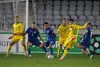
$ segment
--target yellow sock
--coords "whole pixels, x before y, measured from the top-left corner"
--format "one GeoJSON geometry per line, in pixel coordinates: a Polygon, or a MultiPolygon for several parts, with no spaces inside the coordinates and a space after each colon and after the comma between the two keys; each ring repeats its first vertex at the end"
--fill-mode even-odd
{"type": "Polygon", "coordinates": [[[61,48],[58,48],[58,56],[60,53],[61,48]]]}
{"type": "Polygon", "coordinates": [[[68,52],[68,50],[65,49],[63,55],[64,58],[67,54],[68,52]]]}
{"type": "Polygon", "coordinates": [[[22,46],[24,51],[24,55],[28,54],[27,53],[26,46],[24,45],[22,46]]]}
{"type": "Polygon", "coordinates": [[[11,48],[12,46],[9,45],[8,47],[7,54],[8,56],[10,54],[11,48]]]}

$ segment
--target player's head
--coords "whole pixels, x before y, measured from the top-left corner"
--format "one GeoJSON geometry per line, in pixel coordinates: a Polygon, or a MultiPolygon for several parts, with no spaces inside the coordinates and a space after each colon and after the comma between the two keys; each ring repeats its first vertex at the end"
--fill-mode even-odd
{"type": "Polygon", "coordinates": [[[91,28],[91,23],[90,22],[88,23],[87,24],[86,28],[91,28]]]}
{"type": "Polygon", "coordinates": [[[15,22],[18,23],[19,17],[20,16],[16,16],[15,18],[15,22]]]}
{"type": "Polygon", "coordinates": [[[73,18],[72,20],[71,18],[69,21],[69,24],[73,24],[74,22],[73,18]]]}
{"type": "Polygon", "coordinates": [[[66,25],[66,20],[67,19],[63,18],[62,23],[64,25],[66,25]]]}
{"type": "Polygon", "coordinates": [[[44,24],[44,28],[48,28],[48,22],[45,22],[44,24]]]}
{"type": "Polygon", "coordinates": [[[35,22],[33,22],[31,26],[33,30],[35,27],[35,22]]]}

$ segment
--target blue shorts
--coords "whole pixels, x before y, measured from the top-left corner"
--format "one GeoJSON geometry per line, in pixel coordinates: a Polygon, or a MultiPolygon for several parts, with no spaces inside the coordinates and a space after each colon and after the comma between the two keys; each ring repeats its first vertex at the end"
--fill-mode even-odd
{"type": "Polygon", "coordinates": [[[90,42],[84,41],[80,42],[80,44],[84,47],[89,48],[90,46],[90,42]]]}
{"type": "Polygon", "coordinates": [[[41,44],[41,42],[39,41],[33,41],[29,40],[27,41],[33,44],[31,45],[40,46],[41,44]]]}
{"type": "Polygon", "coordinates": [[[46,47],[48,47],[50,45],[54,45],[55,44],[55,40],[47,40],[49,41],[45,42],[46,43],[46,47]]]}

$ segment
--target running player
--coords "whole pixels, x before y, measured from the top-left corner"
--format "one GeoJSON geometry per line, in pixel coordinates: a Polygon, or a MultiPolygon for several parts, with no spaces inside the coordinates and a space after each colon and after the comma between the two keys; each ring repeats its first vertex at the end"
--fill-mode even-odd
{"type": "Polygon", "coordinates": [[[55,57],[53,55],[53,45],[55,44],[56,38],[56,34],[55,34],[53,29],[48,26],[48,22],[45,22],[44,25],[44,29],[45,27],[44,31],[48,38],[47,42],[46,43],[46,47],[49,47],[50,49],[50,53],[51,57],[55,57]]]}
{"type": "Polygon", "coordinates": [[[24,40],[25,40],[24,33],[25,33],[24,28],[24,24],[21,22],[19,22],[19,16],[16,16],[15,19],[16,21],[13,25],[14,32],[12,36],[11,36],[8,38],[13,40],[12,41],[8,46],[7,55],[5,56],[8,56],[10,54],[11,48],[13,45],[19,41],[20,41],[24,50],[24,55],[27,56],[26,45],[25,47],[24,40]]]}
{"type": "Polygon", "coordinates": [[[58,58],[60,54],[60,50],[61,50],[64,43],[68,35],[68,32],[69,26],[66,22],[66,20],[67,19],[63,18],[62,23],[59,27],[58,30],[59,40],[59,44],[57,56],[58,58]]]}
{"type": "Polygon", "coordinates": [[[90,57],[91,60],[93,57],[93,55],[91,55],[89,50],[90,42],[90,40],[92,35],[91,31],[92,33],[91,27],[91,23],[88,23],[86,27],[86,29],[84,33],[80,39],[81,40],[83,38],[82,42],[78,43],[77,47],[82,49],[82,52],[90,57]]]}
{"type": "Polygon", "coordinates": [[[83,26],[82,26],[75,24],[73,19],[70,19],[70,27],[68,31],[69,33],[67,38],[65,42],[64,43],[64,51],[62,57],[58,60],[63,60],[67,54],[69,49],[70,49],[74,46],[77,41],[77,37],[78,35],[79,29],[83,29],[86,28],[87,23],[83,26]]]}
{"type": "Polygon", "coordinates": [[[28,39],[27,46],[28,56],[31,57],[31,53],[30,48],[32,45],[35,45],[39,47],[44,50],[44,51],[47,55],[47,51],[45,47],[44,46],[44,41],[41,36],[38,30],[37,28],[36,30],[35,23],[33,23],[32,26],[27,29],[26,34],[28,34],[28,39]],[[43,44],[39,41],[38,37],[42,40],[43,44]]]}

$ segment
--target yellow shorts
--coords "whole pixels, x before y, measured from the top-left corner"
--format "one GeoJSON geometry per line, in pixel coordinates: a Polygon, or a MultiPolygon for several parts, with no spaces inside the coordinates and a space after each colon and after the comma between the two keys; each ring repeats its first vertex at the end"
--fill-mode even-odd
{"type": "Polygon", "coordinates": [[[15,42],[20,41],[22,41],[26,38],[23,36],[16,35],[11,39],[15,42]]]}
{"type": "Polygon", "coordinates": [[[73,37],[68,37],[64,43],[64,47],[67,47],[71,49],[75,44],[77,41],[77,39],[71,40],[73,37]]]}
{"type": "Polygon", "coordinates": [[[59,45],[63,45],[66,39],[67,38],[59,38],[59,45]]]}

